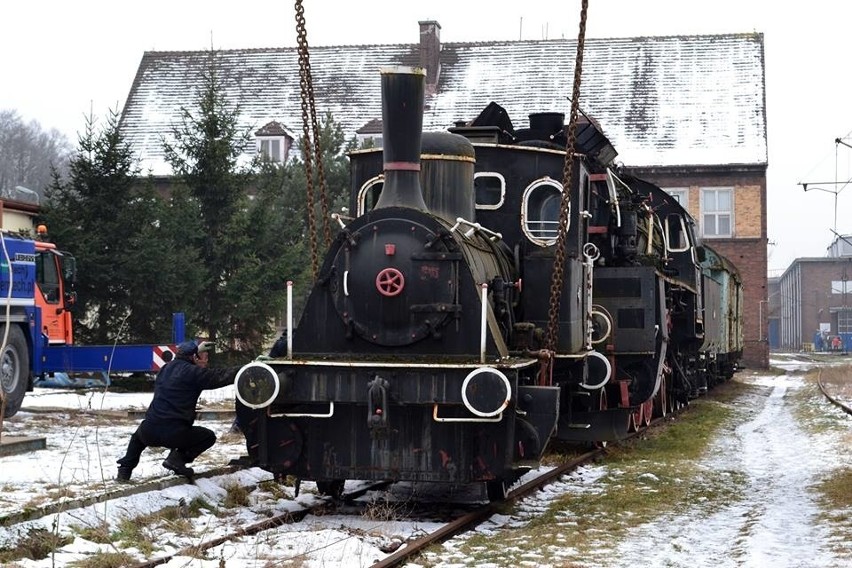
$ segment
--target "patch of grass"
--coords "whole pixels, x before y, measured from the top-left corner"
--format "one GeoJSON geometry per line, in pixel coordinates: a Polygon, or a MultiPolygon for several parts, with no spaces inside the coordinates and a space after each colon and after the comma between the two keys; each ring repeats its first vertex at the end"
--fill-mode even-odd
{"type": "Polygon", "coordinates": [[[71,562],[67,565],[72,568],[122,568],[127,566],[131,566],[139,562],[129,554],[122,552],[99,552],[85,559],[71,562]]]}
{"type": "MultiPolygon", "coordinates": [[[[275,499],[289,499],[290,497],[288,493],[283,488],[288,485],[272,480],[267,481],[263,481],[258,484],[258,490],[264,492],[268,493],[275,499]]],[[[289,485],[292,486],[293,482],[289,485]]]]}
{"type": "Polygon", "coordinates": [[[127,519],[123,519],[119,524],[117,529],[111,536],[112,541],[120,543],[124,546],[135,546],[146,556],[150,556],[156,549],[155,534],[158,530],[164,528],[173,533],[179,535],[188,536],[193,534],[193,524],[190,519],[199,516],[203,509],[211,510],[210,505],[202,499],[198,498],[186,504],[182,498],[178,505],[167,507],[155,512],[127,519]]]}
{"type": "Polygon", "coordinates": [[[366,519],[372,521],[387,521],[398,520],[406,516],[408,507],[405,503],[396,502],[396,503],[383,500],[374,500],[369,503],[362,512],[361,516],[366,519]]]}
{"type": "Polygon", "coordinates": [[[46,558],[54,551],[72,542],[73,538],[66,536],[57,535],[50,531],[43,529],[30,529],[28,533],[13,547],[0,550],[0,565],[5,566],[13,561],[23,559],[40,560],[46,558]]]}
{"type": "MultiPolygon", "coordinates": [[[[535,513],[527,523],[518,528],[503,529],[498,543],[491,535],[473,535],[458,546],[458,560],[466,564],[489,563],[504,566],[534,563],[570,567],[573,561],[595,566],[601,540],[617,540],[631,528],[659,517],[685,510],[703,510],[709,513],[740,499],[746,480],[742,472],[713,470],[702,467],[699,461],[708,451],[714,439],[728,430],[732,431],[748,417],[744,406],[739,403],[738,397],[760,395],[761,387],[731,381],[713,390],[710,396],[693,401],[688,408],[661,427],[646,431],[642,438],[608,446],[604,474],[592,485],[567,492],[552,502],[547,511],[535,513]]],[[[426,565],[440,553],[442,561],[454,562],[455,558],[447,558],[446,551],[433,548],[420,558],[426,565]]]]}
{"type": "Polygon", "coordinates": [[[849,488],[852,487],[852,469],[848,467],[833,472],[830,477],[825,477],[814,486],[821,511],[816,520],[824,526],[829,527],[830,533],[835,544],[831,547],[839,563],[844,557],[848,563],[852,563],[852,543],[850,543],[848,535],[852,533],[852,493],[849,488]]]}
{"type": "Polygon", "coordinates": [[[86,526],[84,527],[76,525],[72,526],[72,529],[83,538],[89,541],[102,544],[108,544],[112,542],[108,523],[102,522],[95,526],[86,526]]]}
{"type": "Polygon", "coordinates": [[[117,529],[110,535],[112,541],[118,543],[120,547],[135,547],[147,557],[151,555],[156,549],[155,542],[155,535],[148,527],[143,525],[137,519],[124,519],[119,522],[117,529]]]}
{"type": "Polygon", "coordinates": [[[251,489],[245,487],[237,483],[232,483],[225,486],[226,494],[223,504],[227,508],[244,507],[250,504],[250,497],[251,489]]]}
{"type": "Polygon", "coordinates": [[[844,511],[846,516],[847,520],[852,521],[852,490],[852,468],[847,467],[836,471],[829,477],[824,477],[815,485],[819,498],[819,502],[823,509],[830,509],[844,511]]]}
{"type": "MultiPolygon", "coordinates": [[[[803,376],[803,387],[788,392],[785,396],[795,403],[793,407],[793,413],[798,423],[811,434],[818,434],[823,432],[834,431],[847,428],[846,416],[829,410],[834,408],[819,389],[818,385],[819,371],[812,371],[803,376]]],[[[823,368],[822,377],[825,382],[827,374],[833,373],[841,370],[834,368],[823,368]]],[[[852,373],[852,369],[847,369],[846,372],[852,373]]]]}

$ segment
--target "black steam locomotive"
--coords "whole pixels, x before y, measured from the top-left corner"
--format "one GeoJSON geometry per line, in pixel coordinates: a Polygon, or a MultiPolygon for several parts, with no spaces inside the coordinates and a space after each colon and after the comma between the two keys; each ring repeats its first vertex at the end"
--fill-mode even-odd
{"type": "Polygon", "coordinates": [[[561,184],[566,158],[566,129],[562,113],[531,115],[528,129],[516,129],[504,110],[493,102],[475,120],[445,132],[421,133],[425,77],[420,69],[395,68],[382,71],[383,147],[351,153],[351,209],[358,215],[342,227],[326,256],[298,325],[290,333],[286,356],[247,364],[236,377],[237,407],[251,462],[278,475],[314,480],[322,494],[340,494],[345,479],[485,483],[490,498],[501,498],[510,484],[538,462],[550,439],[598,443],[621,438],[732,375],[742,350],[740,280],[732,264],[697,240],[689,213],[660,188],[614,169],[615,149],[591,119],[578,122],[570,188],[561,184]],[[571,193],[556,338],[546,349],[545,334],[552,303],[549,299],[563,190],[571,193]]]}

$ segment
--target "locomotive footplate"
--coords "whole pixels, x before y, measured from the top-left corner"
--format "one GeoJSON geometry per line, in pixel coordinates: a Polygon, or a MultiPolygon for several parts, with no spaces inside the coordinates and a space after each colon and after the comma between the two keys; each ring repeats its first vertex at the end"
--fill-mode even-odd
{"type": "Polygon", "coordinates": [[[526,358],[494,366],[473,363],[401,365],[366,363],[267,361],[251,364],[259,367],[236,380],[238,396],[272,397],[266,407],[252,409],[252,430],[262,435],[251,442],[259,466],[279,474],[291,474],[305,479],[322,480],[350,479],[465,482],[502,479],[538,460],[556,426],[559,404],[559,388],[519,384],[531,375],[536,361],[526,358]],[[266,383],[276,381],[277,388],[266,383]]]}

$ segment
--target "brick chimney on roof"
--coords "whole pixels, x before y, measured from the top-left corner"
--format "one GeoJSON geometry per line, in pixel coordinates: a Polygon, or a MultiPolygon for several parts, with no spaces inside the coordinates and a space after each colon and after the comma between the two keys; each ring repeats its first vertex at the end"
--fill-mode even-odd
{"type": "Polygon", "coordinates": [[[426,70],[426,95],[433,95],[437,90],[437,86],[440,74],[440,53],[441,49],[440,36],[441,25],[436,21],[419,21],[420,31],[420,66],[426,70]]]}

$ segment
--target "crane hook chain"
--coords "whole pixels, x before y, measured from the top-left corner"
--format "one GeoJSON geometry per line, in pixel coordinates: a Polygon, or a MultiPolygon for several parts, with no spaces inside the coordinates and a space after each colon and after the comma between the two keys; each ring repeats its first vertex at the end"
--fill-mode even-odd
{"type": "Polygon", "coordinates": [[[315,165],[318,180],[323,234],[326,248],[331,244],[331,234],[326,185],[320,140],[320,132],[317,119],[305,19],[302,0],[295,0],[295,14],[297,33],[297,46],[299,63],[300,92],[303,129],[303,156],[306,178],[306,203],[312,272],[315,279],[318,273],[318,257],[317,226],[314,209],[314,188],[313,181],[315,165]]]}
{"type": "Polygon", "coordinates": [[[571,195],[570,191],[576,140],[576,125],[578,118],[580,89],[587,15],[588,0],[582,0],[572,96],[562,184],[563,186],[553,271],[550,289],[550,300],[548,324],[544,348],[553,352],[557,352],[558,334],[558,327],[561,293],[564,277],[565,252],[571,195]]]}

